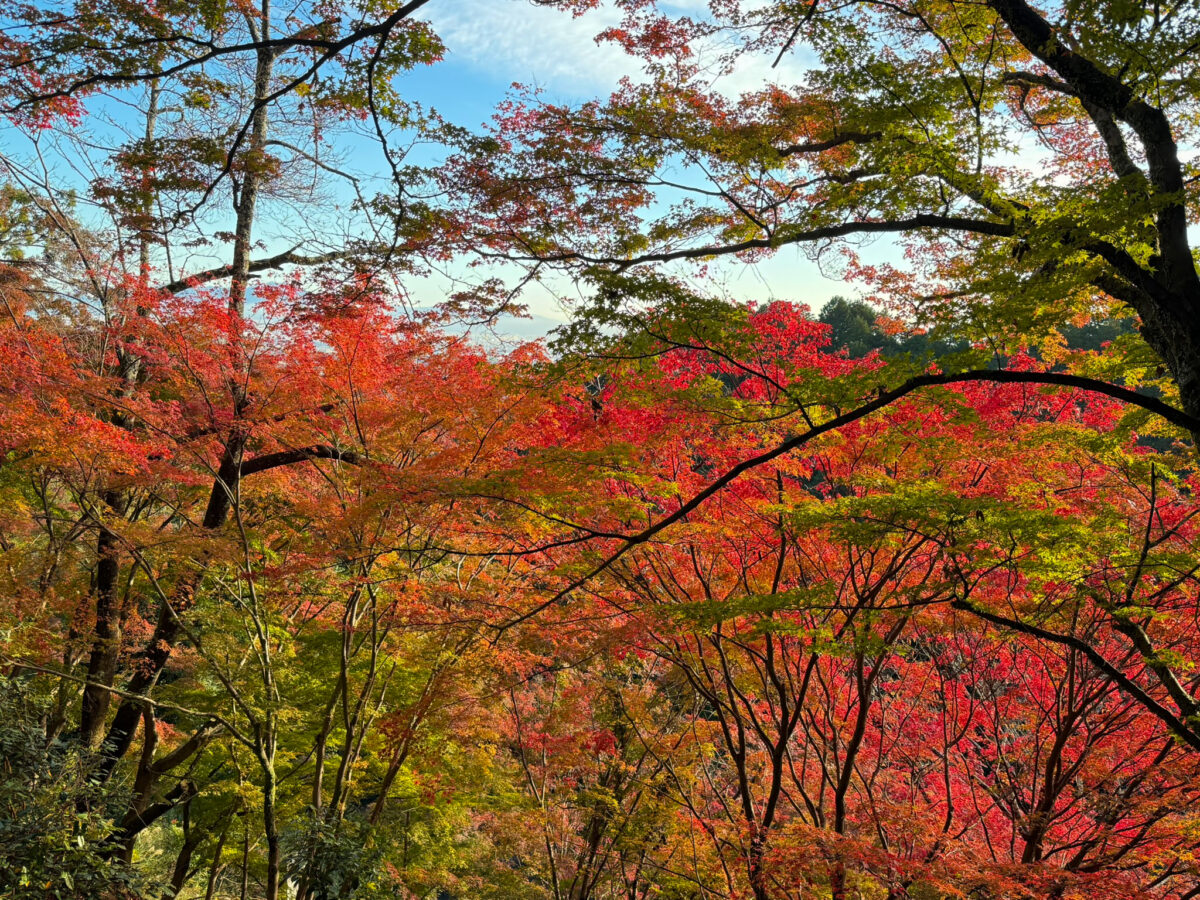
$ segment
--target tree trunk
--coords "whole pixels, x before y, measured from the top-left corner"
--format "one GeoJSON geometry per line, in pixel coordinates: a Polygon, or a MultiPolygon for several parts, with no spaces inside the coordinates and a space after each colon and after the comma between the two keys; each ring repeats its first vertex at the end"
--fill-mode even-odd
{"type": "MultiPolygon", "coordinates": [[[[229,309],[240,317],[244,315],[252,244],[252,229],[257,201],[266,162],[265,149],[268,125],[268,107],[265,101],[269,94],[276,51],[269,48],[260,48],[257,53],[257,61],[254,89],[254,109],[251,116],[248,147],[243,156],[244,169],[236,209],[235,235],[231,273],[229,309]]],[[[269,26],[269,6],[267,0],[263,0],[261,18],[262,38],[266,39],[269,26]]]]}
{"type": "MultiPolygon", "coordinates": [[[[94,592],[96,600],[93,640],[87,668],[86,682],[83,693],[80,726],[80,740],[86,747],[94,747],[98,742],[111,702],[111,688],[115,678],[121,643],[121,614],[118,585],[120,570],[117,538],[111,530],[101,524],[97,544],[97,561],[94,592]]],[[[116,491],[107,491],[103,498],[105,505],[117,516],[124,511],[124,500],[116,491]]]]}

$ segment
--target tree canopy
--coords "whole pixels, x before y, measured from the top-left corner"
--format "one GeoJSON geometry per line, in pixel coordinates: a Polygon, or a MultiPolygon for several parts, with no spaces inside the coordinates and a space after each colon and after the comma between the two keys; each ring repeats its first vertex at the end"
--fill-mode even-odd
{"type": "Polygon", "coordinates": [[[0,0],[0,107],[5,117],[0,196],[0,896],[18,898],[652,900],[1200,898],[1200,469],[1200,281],[1194,249],[1200,12],[1193,3],[990,0],[537,1],[626,53],[629,72],[611,95],[570,99],[517,86],[487,125],[472,128],[402,90],[404,72],[443,63],[433,9],[448,0],[191,4],[0,0]],[[785,298],[742,297],[719,273],[803,253],[845,286],[836,297],[796,283],[785,298]],[[523,343],[501,333],[536,284],[562,294],[572,318],[546,338],[523,343]],[[727,78],[757,60],[769,74],[743,92],[727,78]]]}

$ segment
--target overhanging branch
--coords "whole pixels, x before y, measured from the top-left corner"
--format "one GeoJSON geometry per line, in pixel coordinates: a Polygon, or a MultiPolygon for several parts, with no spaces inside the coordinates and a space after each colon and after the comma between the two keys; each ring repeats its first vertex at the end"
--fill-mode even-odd
{"type": "Polygon", "coordinates": [[[1138,703],[1158,718],[1180,739],[1194,749],[1200,750],[1200,737],[1186,722],[1182,717],[1174,714],[1148,694],[1145,690],[1085,641],[1072,635],[1064,635],[981,608],[966,600],[957,600],[950,603],[953,608],[963,611],[991,623],[1031,637],[1071,648],[1085,656],[1097,670],[1108,676],[1138,703]]]}
{"type": "Polygon", "coordinates": [[[538,261],[569,262],[573,260],[598,265],[612,265],[620,272],[641,264],[669,262],[684,259],[700,259],[762,249],[777,249],[785,246],[860,234],[900,233],[922,229],[955,231],[988,236],[1011,237],[1017,232],[1013,222],[974,218],[962,216],[922,213],[904,219],[848,222],[804,230],[784,230],[771,236],[722,245],[711,245],[645,254],[625,259],[613,257],[597,257],[574,253],[566,253],[549,257],[537,257],[538,261]]]}
{"type": "Polygon", "coordinates": [[[709,499],[746,473],[805,445],[820,436],[835,431],[884,409],[908,395],[927,387],[972,382],[986,382],[1070,387],[1110,397],[1127,404],[1140,407],[1193,434],[1200,434],[1200,420],[1160,400],[1108,382],[1072,374],[997,370],[970,370],[949,374],[931,373],[911,378],[895,389],[881,392],[874,400],[813,427],[733,466],[672,512],[642,531],[622,537],[620,547],[589,571],[531,610],[500,626],[501,632],[530,619],[542,611],[560,602],[609,568],[634,547],[648,542],[670,526],[682,520],[709,499]]]}
{"type": "MultiPolygon", "coordinates": [[[[357,254],[357,251],[347,249],[312,255],[298,253],[298,246],[274,256],[252,261],[248,268],[251,273],[282,268],[287,265],[306,266],[317,266],[349,258],[357,254]]],[[[160,290],[172,294],[223,278],[229,277],[232,273],[232,265],[225,265],[197,273],[171,282],[163,286],[160,290]]]]}
{"type": "Polygon", "coordinates": [[[352,465],[361,466],[368,462],[366,458],[354,451],[344,451],[328,445],[312,445],[310,446],[264,454],[243,463],[240,469],[241,477],[300,462],[321,459],[343,462],[352,465]]]}
{"type": "Polygon", "coordinates": [[[850,143],[865,143],[879,140],[884,134],[880,131],[872,131],[868,132],[843,132],[825,140],[796,143],[777,149],[777,153],[782,157],[812,153],[818,153],[850,143]]]}

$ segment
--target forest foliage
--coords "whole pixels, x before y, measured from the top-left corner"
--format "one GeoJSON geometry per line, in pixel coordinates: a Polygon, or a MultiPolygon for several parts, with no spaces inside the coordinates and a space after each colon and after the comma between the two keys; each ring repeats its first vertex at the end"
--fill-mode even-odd
{"type": "MultiPolygon", "coordinates": [[[[1018,900],[1191,900],[1200,896],[1200,279],[1191,239],[1197,219],[1200,9],[1159,0],[712,0],[708,4],[613,0],[623,20],[597,35],[628,53],[630,74],[611,96],[564,103],[518,87],[485,128],[465,128],[400,90],[406,70],[438,64],[446,48],[423,14],[445,0],[304,2],[0,0],[0,106],[5,116],[0,200],[0,896],[15,898],[655,900],[1018,900]],[[729,293],[712,271],[800,252],[845,280],[847,296],[750,301],[729,293]],[[573,286],[572,319],[544,341],[496,337],[532,285],[573,286]],[[804,58],[804,76],[731,96],[717,76],[761,55],[804,58]],[[455,285],[430,302],[428,285],[452,269],[455,285]]],[[[535,0],[588,22],[598,1],[535,0]]]]}

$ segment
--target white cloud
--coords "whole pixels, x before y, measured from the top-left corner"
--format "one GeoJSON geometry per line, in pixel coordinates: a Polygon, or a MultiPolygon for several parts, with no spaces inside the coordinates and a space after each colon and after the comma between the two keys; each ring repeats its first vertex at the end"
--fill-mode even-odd
{"type": "Polygon", "coordinates": [[[765,52],[742,54],[732,72],[716,83],[716,87],[731,96],[747,92],[760,90],[768,84],[776,84],[787,88],[805,83],[808,71],[817,63],[815,57],[801,46],[792,49],[782,57],[777,65],[773,65],[778,54],[778,49],[772,48],[765,52]]]}
{"type": "MultiPolygon", "coordinates": [[[[641,64],[612,42],[596,42],[595,35],[620,23],[622,14],[609,3],[578,18],[558,9],[531,5],[527,0],[456,0],[452,3],[431,4],[429,18],[447,46],[449,58],[468,66],[504,84],[515,82],[543,87],[557,100],[565,96],[604,97],[614,90],[623,75],[638,80],[641,64]]],[[[742,56],[732,72],[715,77],[714,87],[728,96],[761,89],[769,83],[785,85],[800,83],[812,59],[801,52],[791,52],[773,69],[774,51],[742,56]]],[[[670,12],[702,17],[707,12],[707,0],[677,0],[664,6],[670,12]]],[[[698,48],[702,59],[715,61],[722,48],[711,42],[698,48]]]]}
{"type": "Polygon", "coordinates": [[[476,69],[503,83],[517,82],[542,86],[555,93],[607,95],[623,75],[638,73],[637,63],[611,43],[597,44],[594,39],[599,32],[620,22],[619,13],[607,7],[577,18],[557,9],[533,6],[525,0],[457,0],[453,3],[430,4],[430,20],[447,46],[449,58],[476,69]]]}

